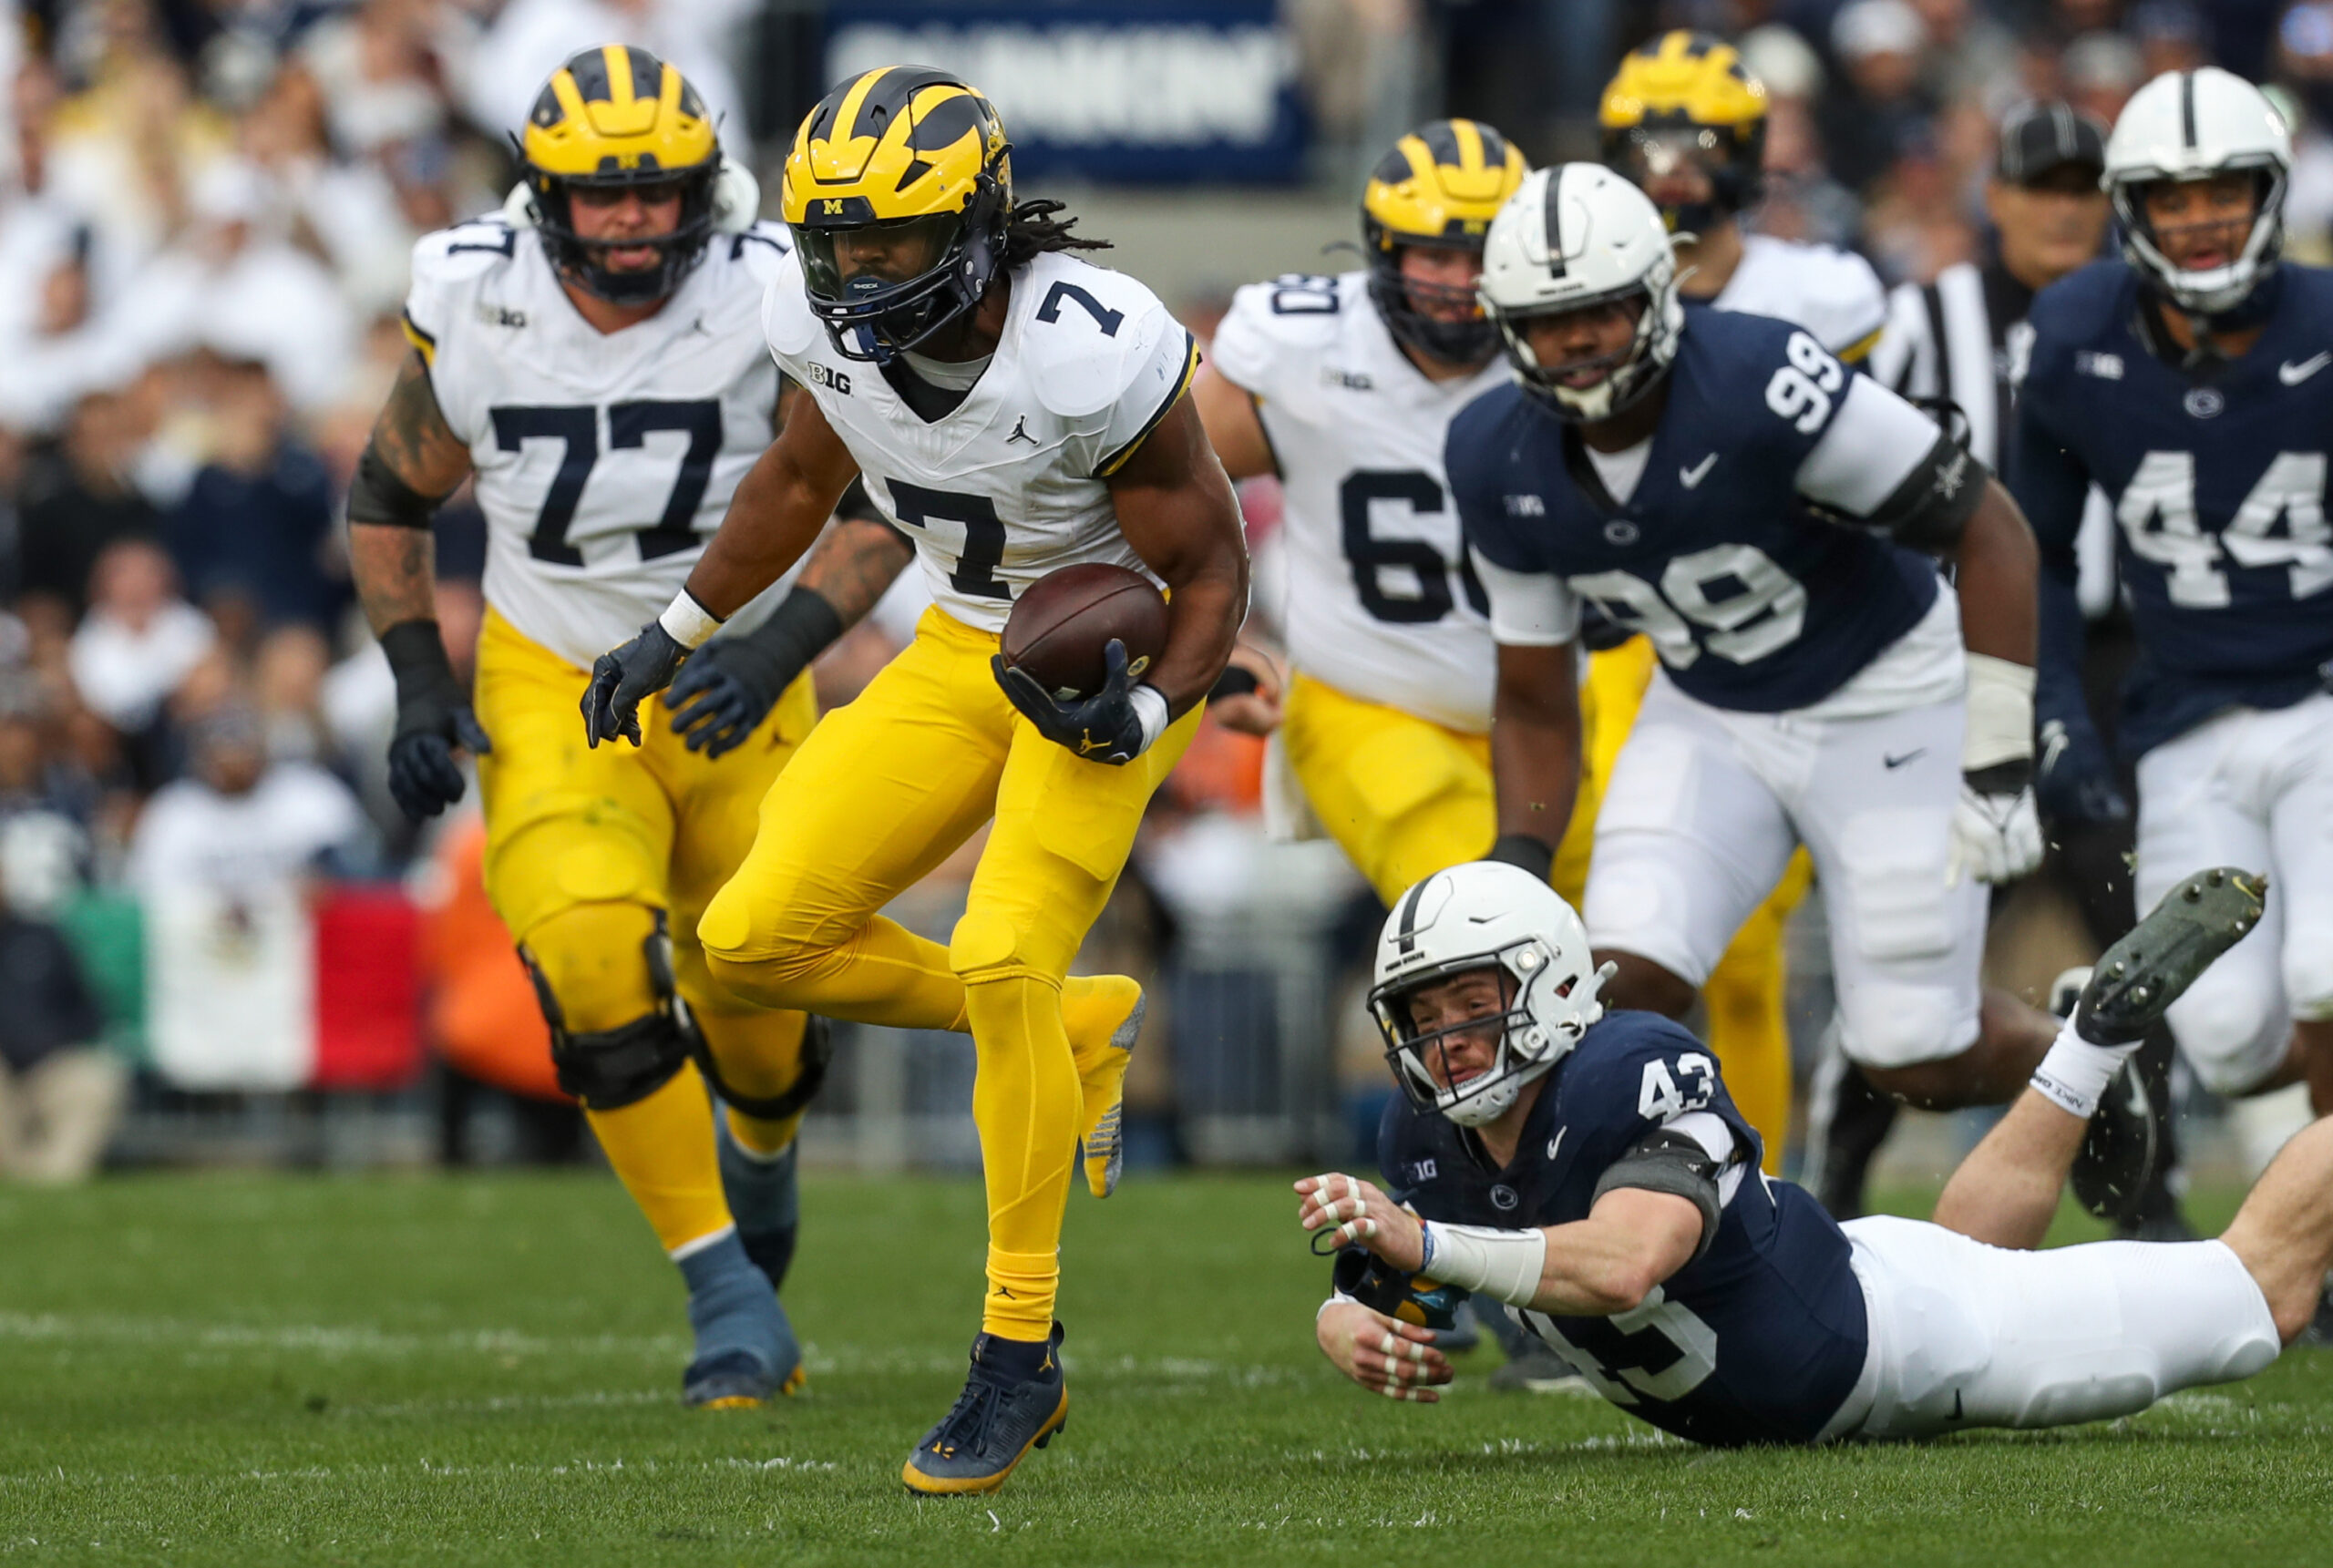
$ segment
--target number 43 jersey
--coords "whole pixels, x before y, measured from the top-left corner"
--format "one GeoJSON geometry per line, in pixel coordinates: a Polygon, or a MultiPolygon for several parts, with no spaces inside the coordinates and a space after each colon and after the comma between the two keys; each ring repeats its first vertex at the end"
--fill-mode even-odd
{"type": "Polygon", "coordinates": [[[1425,377],[1399,348],[1368,296],[1365,271],[1334,277],[1293,274],[1239,289],[1210,346],[1217,370],[1254,398],[1285,489],[1286,604],[1275,607],[1295,666],[1350,696],[1392,707],[1456,731],[1477,734],[1488,730],[1495,662],[1486,601],[1461,548],[1459,520],[1446,496],[1442,454],[1450,420],[1471,401],[1508,380],[1500,356],[1474,374],[1437,383],[1425,377]]]}
{"type": "Polygon", "coordinates": [[[1522,1313],[1523,1322],[1611,1402],[1669,1431],[1704,1444],[1804,1443],[1823,1435],[1862,1375],[1868,1340],[1865,1299],[1844,1234],[1815,1200],[1799,1187],[1759,1175],[1760,1141],[1734,1106],[1705,1047],[1681,1026],[1652,1013],[1615,1010],[1592,1027],[1543,1082],[1508,1167],[1491,1170],[1473,1135],[1395,1095],[1380,1127],[1379,1157],[1388,1190],[1430,1221],[1509,1228],[1559,1226],[1588,1218],[1602,1175],[1650,1132],[1683,1118],[1722,1122],[1740,1157],[1719,1184],[1722,1204],[1717,1233],[1701,1255],[1654,1288],[1636,1309],[1609,1317],[1522,1313]]]}
{"type": "MultiPolygon", "coordinates": [[[[449,429],[470,447],[478,500],[489,526],[485,598],[524,636],[581,667],[628,639],[669,604],[723,517],[733,491],[771,440],[779,382],[757,328],[765,287],[791,247],[783,227],[762,223],[741,234],[714,234],[700,261],[657,314],[620,332],[602,334],[581,318],[561,287],[536,233],[492,219],[427,235],[415,247],[406,323],[449,429]]],[[[774,589],[731,619],[729,632],[757,626],[775,602],[774,589]]]]}
{"type": "Polygon", "coordinates": [[[842,356],[808,305],[797,261],[786,261],[766,295],[763,330],[781,368],[808,391],[858,466],[869,496],[913,540],[935,602],[953,618],[982,630],[1001,633],[1017,592],[1050,571],[1076,563],[1106,562],[1152,575],[1121,533],[1107,483],[1187,388],[1197,365],[1197,343],[1146,287],[1130,277],[1058,253],[1043,253],[1011,274],[1012,295],[1001,339],[988,365],[957,407],[929,422],[909,406],[876,364],[842,356]]]}

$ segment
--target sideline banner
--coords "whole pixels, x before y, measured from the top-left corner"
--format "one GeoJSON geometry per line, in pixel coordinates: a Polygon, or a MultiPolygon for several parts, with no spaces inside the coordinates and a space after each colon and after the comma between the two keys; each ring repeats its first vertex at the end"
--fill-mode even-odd
{"type": "Polygon", "coordinates": [[[1023,182],[1065,177],[1105,182],[1282,183],[1302,177],[1306,140],[1294,37],[1280,23],[1274,0],[1023,0],[1022,4],[914,0],[859,0],[830,10],[825,60],[829,83],[881,65],[919,64],[953,70],[995,101],[1012,141],[1014,175],[1023,182]]]}

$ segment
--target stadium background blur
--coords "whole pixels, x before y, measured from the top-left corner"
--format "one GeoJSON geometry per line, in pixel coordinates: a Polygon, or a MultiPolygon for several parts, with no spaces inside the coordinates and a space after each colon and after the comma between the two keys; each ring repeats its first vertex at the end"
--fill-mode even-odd
{"type": "MultiPolygon", "coordinates": [[[[395,692],[353,602],[340,526],[345,485],[406,343],[397,324],[413,239],[500,204],[514,178],[509,137],[546,73],[575,47],[626,37],[679,65],[722,117],[725,146],[760,171],[766,193],[795,121],[827,82],[867,65],[908,58],[958,69],[1000,105],[1023,188],[1061,197],[1204,338],[1238,283],[1285,271],[1341,271],[1364,170],[1408,125],[1446,112],[1489,119],[1539,161],[1595,154],[1597,95],[1625,48],[1678,25],[1733,36],[1772,95],[1763,231],[1859,249],[1889,283],[1924,281],[1984,246],[1981,197],[2000,116],[2023,98],[2061,95],[2105,123],[2155,73],[2212,62],[2276,86],[2297,129],[2288,250],[2306,261],[2333,254],[2333,3],[2071,0],[57,0],[0,7],[0,1174],[64,1181],[93,1164],[242,1160],[329,1164],[589,1158],[579,1119],[555,1099],[543,1031],[517,959],[479,891],[475,809],[416,833],[389,803],[382,773],[395,692]]],[[[1146,976],[1157,1000],[1128,1091],[1131,1163],[1272,1163],[1351,1152],[1390,1085],[1355,993],[1379,910],[1331,844],[1269,844],[1259,815],[1259,744],[1210,728],[1163,794],[1086,963],[1146,976]]],[[[871,1167],[976,1164],[963,1041],[851,1029],[805,1141],[810,1157],[871,1167]]],[[[2037,884],[2001,910],[1995,979],[2031,989],[2080,953],[2076,925],[2037,884]]],[[[441,621],[463,672],[480,607],[483,521],[460,496],[437,520],[441,621]]],[[[844,702],[904,640],[918,606],[910,582],[820,663],[821,700],[844,702]]],[[[1817,898],[1793,933],[1793,1036],[1809,1055],[1828,1011],[1817,898]]],[[[978,845],[901,902],[904,919],[944,936],[978,845]]],[[[1278,500],[1269,479],[1243,493],[1268,618],[1278,500]]]]}

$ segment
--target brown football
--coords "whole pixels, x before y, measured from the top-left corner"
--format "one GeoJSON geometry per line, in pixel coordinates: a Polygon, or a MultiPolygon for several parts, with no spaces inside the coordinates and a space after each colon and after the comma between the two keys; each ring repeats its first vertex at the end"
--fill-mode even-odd
{"type": "Polygon", "coordinates": [[[1163,595],[1144,575],[1126,568],[1105,563],[1087,563],[1061,568],[1038,579],[1015,601],[1002,634],[1001,651],[1007,663],[1028,673],[1055,697],[1067,701],[1093,695],[1106,680],[1105,648],[1113,638],[1124,642],[1131,671],[1137,679],[1166,649],[1169,613],[1163,595]]]}

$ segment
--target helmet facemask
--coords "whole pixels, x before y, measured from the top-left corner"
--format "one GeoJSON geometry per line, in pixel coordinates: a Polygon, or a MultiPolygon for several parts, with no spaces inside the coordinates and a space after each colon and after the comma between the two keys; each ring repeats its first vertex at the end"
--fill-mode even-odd
{"type": "MultiPolygon", "coordinates": [[[[1495,1120],[1513,1108],[1526,1086],[1546,1073],[1577,1041],[1594,1012],[1584,1013],[1579,1021],[1551,1031],[1534,1007],[1534,989],[1547,987],[1552,960],[1545,944],[1528,938],[1497,952],[1473,955],[1443,966],[1412,972],[1373,989],[1367,1001],[1387,1041],[1387,1061],[1405,1095],[1419,1111],[1439,1112],[1459,1126],[1475,1127],[1495,1120]],[[1473,973],[1495,975],[1504,1007],[1501,1011],[1471,1018],[1423,1033],[1415,1029],[1409,1002],[1419,990],[1473,973]],[[1474,1076],[1454,1083],[1454,1047],[1495,1030],[1489,1064],[1474,1076]]],[[[1578,987],[1568,978],[1551,995],[1568,998],[1578,987]]],[[[1599,977],[1587,981],[1590,992],[1601,983],[1599,977]]]]}
{"type": "Polygon", "coordinates": [[[1606,294],[1562,302],[1559,307],[1516,313],[1487,306],[1518,384],[1532,398],[1566,423],[1594,424],[1609,418],[1642,399],[1659,383],[1674,356],[1681,323],[1681,309],[1675,298],[1672,276],[1664,269],[1660,276],[1644,278],[1606,294]],[[1542,365],[1526,335],[1529,323],[1600,307],[1632,302],[1638,306],[1634,334],[1623,347],[1587,359],[1551,367],[1542,365]],[[1607,373],[1586,386],[1568,385],[1566,379],[1597,368],[1607,373]]]}
{"type": "Polygon", "coordinates": [[[921,215],[887,221],[824,225],[807,219],[793,225],[811,308],[826,323],[838,352],[848,358],[879,362],[923,345],[979,305],[1001,262],[1006,216],[1002,183],[984,174],[962,212],[921,215]],[[895,277],[851,264],[852,234],[885,238],[895,251],[912,255],[920,264],[899,269],[907,275],[895,277]]]}
{"type": "MultiPolygon", "coordinates": [[[[1374,307],[1397,342],[1444,364],[1479,368],[1499,350],[1496,330],[1484,313],[1475,286],[1440,283],[1404,275],[1401,263],[1404,246],[1421,244],[1418,241],[1390,236],[1372,249],[1368,290],[1374,307]],[[1420,307],[1433,304],[1465,308],[1470,314],[1461,319],[1447,318],[1420,307]]],[[[1431,248],[1480,256],[1479,245],[1431,248]]]]}
{"type": "Polygon", "coordinates": [[[1697,125],[1680,118],[1665,121],[1649,118],[1646,124],[1606,135],[1602,161],[1650,195],[1654,183],[1687,165],[1698,171],[1709,185],[1710,194],[1699,200],[1672,203],[1656,201],[1667,230],[1680,241],[1697,239],[1754,204],[1760,195],[1766,123],[1762,117],[1744,128],[1697,125]]]}
{"type": "MultiPolygon", "coordinates": [[[[2247,233],[2231,259],[2218,267],[2198,271],[2184,270],[2172,261],[2146,211],[2145,192],[2153,185],[2172,181],[2173,176],[2152,169],[2118,175],[2108,182],[2109,195],[2122,232],[2125,258],[2163,296],[2186,314],[2209,318],[2238,310],[2272,272],[2282,249],[2282,207],[2288,181],[2285,168],[2266,156],[2239,160],[2178,182],[2194,183],[2226,172],[2249,172],[2256,203],[2247,233]]],[[[2212,225],[2231,220],[2209,220],[2212,225]]]]}
{"type": "Polygon", "coordinates": [[[594,297],[619,305],[650,304],[672,295],[702,257],[714,225],[714,195],[721,161],[717,156],[702,166],[669,173],[648,168],[603,176],[557,175],[529,165],[524,169],[537,226],[552,265],[563,278],[594,297]],[[577,231],[573,219],[573,191],[577,189],[638,190],[643,202],[662,201],[676,191],[682,206],[676,228],[664,234],[587,239],[577,231]],[[655,250],[658,261],[651,267],[618,270],[606,264],[609,251],[655,250]]]}

